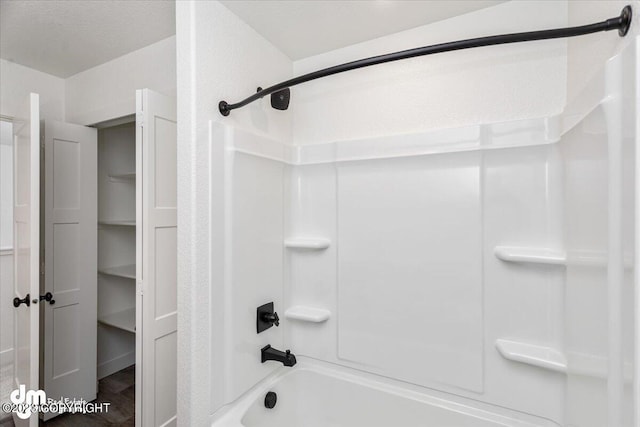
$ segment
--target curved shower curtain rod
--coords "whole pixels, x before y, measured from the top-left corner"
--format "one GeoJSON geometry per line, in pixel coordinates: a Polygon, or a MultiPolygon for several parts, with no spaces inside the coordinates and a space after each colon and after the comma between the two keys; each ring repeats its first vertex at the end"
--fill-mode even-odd
{"type": "Polygon", "coordinates": [[[619,16],[600,22],[587,25],[555,29],[516,33],[475,38],[450,42],[410,49],[388,54],[381,55],[354,61],[330,67],[293,78],[264,89],[258,87],[257,92],[241,101],[233,104],[221,100],[218,105],[220,113],[224,116],[228,116],[232,110],[242,107],[267,95],[271,95],[271,104],[273,108],[280,110],[286,110],[289,104],[290,92],[289,88],[299,84],[336,74],[365,67],[405,59],[445,52],[493,45],[579,36],[604,31],[617,30],[621,37],[626,36],[632,20],[632,6],[626,5],[619,16]]]}

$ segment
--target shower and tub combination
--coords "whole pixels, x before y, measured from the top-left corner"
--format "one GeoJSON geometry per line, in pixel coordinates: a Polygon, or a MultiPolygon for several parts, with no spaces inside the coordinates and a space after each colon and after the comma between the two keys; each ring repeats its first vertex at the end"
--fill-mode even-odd
{"type": "MultiPolygon", "coordinates": [[[[211,160],[219,167],[211,173],[221,208],[216,214],[222,223],[219,243],[221,285],[213,293],[225,311],[215,318],[212,348],[220,347],[211,368],[214,427],[294,426],[405,427],[432,426],[528,426],[623,427],[640,425],[637,355],[636,220],[638,117],[638,33],[632,18],[636,2],[613,18],[574,27],[474,38],[401,51],[308,72],[261,90],[238,102],[214,100],[219,116],[210,121],[211,160]],[[602,62],[561,110],[538,117],[335,140],[318,144],[298,144],[256,130],[245,123],[269,124],[261,113],[271,105],[278,114],[296,114],[297,103],[329,89],[333,77],[297,96],[292,87],[343,72],[360,73],[404,59],[500,44],[546,43],[546,38],[583,37],[617,43],[615,53],[602,62]]],[[[381,78],[372,71],[364,80],[382,85],[402,84],[381,78]]],[[[391,109],[403,109],[403,105],[383,95],[380,99],[391,109]]],[[[342,88],[355,80],[336,80],[342,88]]]]}

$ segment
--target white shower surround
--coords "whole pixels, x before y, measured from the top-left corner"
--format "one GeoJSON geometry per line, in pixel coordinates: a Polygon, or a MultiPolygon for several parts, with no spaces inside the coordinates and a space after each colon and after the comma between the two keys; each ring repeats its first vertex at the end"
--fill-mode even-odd
{"type": "MultiPolygon", "coordinates": [[[[197,247],[212,251],[193,259],[189,282],[211,281],[203,290],[209,296],[183,322],[197,326],[198,333],[181,339],[193,352],[181,363],[196,362],[182,371],[192,376],[180,380],[181,393],[197,390],[196,401],[182,402],[181,420],[205,422],[249,399],[244,393],[265,378],[287,371],[274,363],[258,364],[259,350],[266,342],[302,356],[340,365],[352,374],[365,370],[382,382],[389,376],[404,382],[408,388],[436,389],[452,398],[470,399],[532,415],[536,425],[573,423],[580,426],[604,425],[622,414],[629,423],[633,404],[619,392],[632,368],[633,329],[612,343],[607,339],[607,269],[629,281],[633,279],[623,263],[633,260],[632,219],[625,217],[624,250],[607,260],[608,228],[622,224],[608,221],[609,193],[633,192],[633,187],[607,189],[607,181],[630,183],[607,169],[607,139],[615,149],[616,93],[621,94],[615,75],[624,55],[608,63],[608,80],[603,68],[562,112],[518,120],[396,135],[297,146],[296,132],[287,132],[288,115],[257,105],[221,120],[214,101],[244,95],[243,79],[283,80],[286,61],[271,62],[272,79],[264,76],[250,50],[233,59],[232,68],[242,64],[239,78],[198,62],[195,51],[183,58],[207,80],[187,87],[199,99],[186,110],[182,130],[195,137],[179,157],[193,168],[179,185],[192,189],[183,231],[199,234],[198,240],[186,253],[197,247]],[[428,330],[427,338],[469,358],[461,359],[464,375],[456,376],[443,352],[421,370],[425,351],[384,352],[389,339],[400,345],[415,342],[425,324],[416,323],[415,299],[405,300],[411,310],[392,309],[389,325],[377,322],[374,337],[361,336],[360,345],[344,338],[350,329],[357,334],[364,331],[355,302],[369,297],[362,287],[347,289],[341,283],[354,283],[352,265],[358,265],[372,283],[389,273],[372,271],[381,266],[378,243],[389,243],[388,236],[377,237],[375,227],[394,217],[382,211],[377,199],[393,198],[397,206],[405,202],[418,181],[446,204],[419,204],[412,215],[394,218],[402,237],[413,247],[386,246],[413,257],[420,239],[412,240],[419,215],[443,205],[436,218],[463,221],[461,229],[443,227],[435,233],[470,231],[467,240],[441,241],[425,250],[428,256],[448,258],[458,265],[445,273],[475,278],[457,290],[470,290],[465,312],[444,319],[451,322],[469,313],[469,329],[428,330]],[[288,319],[280,326],[257,336],[252,328],[256,306],[273,299],[279,312],[323,312],[322,323],[288,319]],[[605,376],[612,385],[608,397],[623,409],[608,416],[605,376]],[[401,329],[393,318],[407,314],[410,321],[401,329]],[[339,224],[346,223],[353,234],[345,239],[339,224]],[[210,344],[197,342],[203,332],[210,333],[210,344]],[[430,177],[426,165],[441,169],[430,177]],[[376,343],[382,351],[368,359],[376,343]],[[611,350],[617,363],[607,366],[611,350]],[[630,364],[622,365],[623,352],[630,364]]],[[[266,43],[221,7],[190,4],[177,7],[179,12],[204,25],[208,13],[216,12],[227,27],[216,30],[221,46],[239,36],[245,45],[266,43]]],[[[433,323],[456,306],[446,287],[436,287],[425,318],[433,323]]],[[[622,284],[623,298],[623,325],[631,326],[633,318],[631,288],[622,284]]],[[[196,27],[191,33],[197,44],[208,29],[196,27]]],[[[392,292],[367,302],[370,307],[395,296],[392,292]]],[[[625,55],[635,61],[632,34],[625,55]]],[[[620,208],[611,212],[632,215],[633,210],[620,208]]],[[[633,162],[619,169],[628,175],[633,162]]],[[[426,290],[415,288],[423,298],[426,290]]],[[[633,152],[623,158],[633,160],[633,152]]]]}
{"type": "Polygon", "coordinates": [[[633,156],[633,135],[622,138],[621,129],[633,119],[633,98],[622,98],[622,80],[628,89],[632,76],[623,73],[623,61],[633,60],[632,48],[609,62],[565,112],[550,117],[464,127],[423,133],[295,147],[220,123],[212,123],[211,142],[224,140],[228,272],[223,293],[228,313],[238,313],[226,322],[224,391],[225,401],[232,402],[273,370],[287,370],[274,364],[258,364],[256,350],[267,344],[305,356],[362,371],[429,388],[492,405],[498,415],[503,407],[538,417],[538,426],[550,419],[558,425],[596,426],[607,422],[607,395],[586,407],[584,398],[565,391],[565,387],[578,387],[593,394],[604,393],[607,384],[617,384],[620,392],[612,418],[629,425],[631,395],[623,391],[633,368],[632,337],[633,307],[623,302],[632,300],[632,255],[631,208],[623,213],[622,194],[632,195],[633,186],[605,185],[613,180],[608,164],[621,171],[627,184],[632,182],[633,163],[622,164],[622,152],[633,156]],[[252,329],[254,312],[246,309],[273,300],[277,310],[322,310],[327,314],[321,322],[310,317],[285,322],[281,328],[256,335],[252,329]],[[619,292],[615,306],[621,317],[607,315],[608,292],[619,292]],[[625,326],[617,340],[607,340],[607,324],[625,326]],[[610,230],[621,229],[626,226],[618,241],[611,241],[610,230]],[[607,359],[619,359],[622,371],[617,374],[607,359]],[[624,245],[624,251],[607,253],[607,245],[624,245]],[[618,147],[620,158],[607,163],[618,147]]]}

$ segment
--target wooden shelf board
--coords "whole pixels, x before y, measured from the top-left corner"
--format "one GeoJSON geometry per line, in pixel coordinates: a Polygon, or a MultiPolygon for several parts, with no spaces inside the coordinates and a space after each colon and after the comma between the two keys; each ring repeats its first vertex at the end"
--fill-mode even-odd
{"type": "Polygon", "coordinates": [[[110,326],[133,333],[137,332],[136,331],[135,326],[136,319],[135,312],[135,308],[132,308],[111,314],[100,316],[97,321],[102,324],[110,326]]]}
{"type": "Polygon", "coordinates": [[[98,272],[102,274],[121,277],[132,279],[136,279],[136,267],[135,263],[130,265],[127,265],[112,267],[98,269],[98,272]]]}
{"type": "Polygon", "coordinates": [[[124,181],[135,180],[136,176],[136,172],[127,172],[129,173],[109,174],[108,176],[110,180],[115,181],[124,181]]]}
{"type": "Polygon", "coordinates": [[[97,222],[99,225],[114,226],[131,226],[135,227],[137,225],[136,224],[135,220],[106,220],[102,221],[97,222]]]}

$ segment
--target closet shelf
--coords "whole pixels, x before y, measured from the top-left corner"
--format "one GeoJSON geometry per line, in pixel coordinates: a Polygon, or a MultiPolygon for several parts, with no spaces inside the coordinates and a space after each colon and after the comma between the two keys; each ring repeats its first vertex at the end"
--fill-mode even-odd
{"type": "Polygon", "coordinates": [[[135,326],[136,323],[135,308],[128,309],[111,314],[100,316],[98,318],[98,322],[102,324],[110,326],[133,333],[137,332],[135,326]]]}
{"type": "Polygon", "coordinates": [[[532,263],[558,265],[566,265],[567,256],[565,252],[560,250],[547,248],[526,247],[504,246],[497,246],[494,250],[495,255],[497,258],[507,262],[532,263]]]}
{"type": "Polygon", "coordinates": [[[136,221],[134,220],[106,220],[102,221],[97,222],[99,225],[110,226],[131,226],[135,227],[136,225],[136,221]]]}
{"type": "Polygon", "coordinates": [[[295,237],[284,240],[285,247],[295,249],[305,249],[322,250],[328,248],[330,245],[330,240],[326,238],[306,237],[295,237]]]}
{"type": "Polygon", "coordinates": [[[496,342],[496,347],[499,353],[506,359],[543,368],[549,370],[565,373],[567,372],[567,360],[563,352],[553,348],[514,340],[498,339],[496,342]]]}
{"type": "Polygon", "coordinates": [[[285,315],[286,318],[296,320],[315,323],[320,323],[324,322],[330,318],[331,312],[328,310],[314,307],[304,306],[295,306],[286,310],[285,315]]]}
{"type": "Polygon", "coordinates": [[[119,182],[135,180],[136,176],[136,172],[127,172],[129,173],[109,174],[108,176],[110,181],[119,182]]]}
{"type": "Polygon", "coordinates": [[[98,269],[98,272],[102,274],[132,279],[136,279],[136,264],[127,265],[112,267],[98,269]]]}

